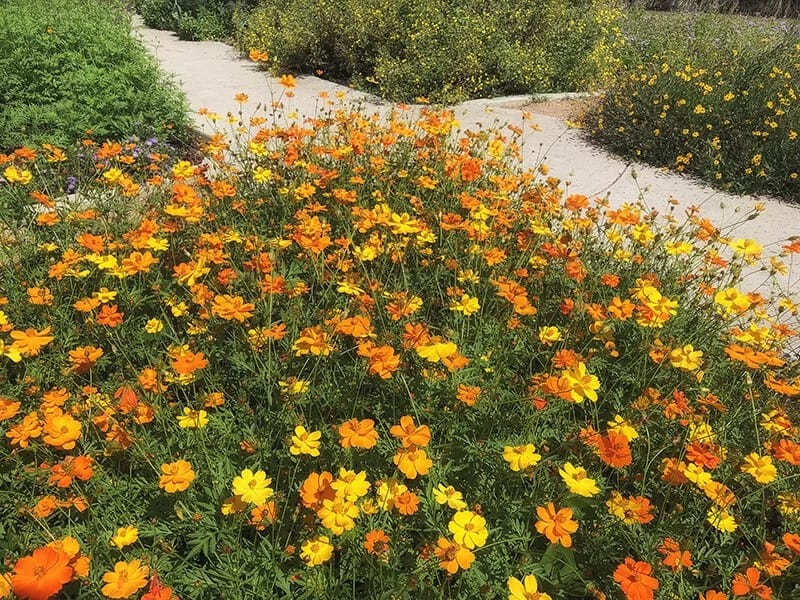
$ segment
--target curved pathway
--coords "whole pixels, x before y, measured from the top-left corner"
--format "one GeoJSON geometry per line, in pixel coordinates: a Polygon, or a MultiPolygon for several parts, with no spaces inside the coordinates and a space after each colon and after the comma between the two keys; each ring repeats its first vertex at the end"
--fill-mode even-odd
{"type": "MultiPolygon", "coordinates": [[[[518,97],[468,101],[454,107],[462,128],[475,130],[493,125],[511,124],[526,128],[524,136],[524,167],[547,163],[551,175],[569,183],[569,190],[592,197],[607,195],[611,205],[616,206],[642,198],[646,204],[664,214],[670,212],[670,200],[679,200],[676,217],[682,218],[684,207],[699,205],[701,214],[722,228],[737,222],[760,201],[765,207],[760,217],[741,224],[735,231],[735,237],[754,238],[764,245],[767,254],[778,254],[782,242],[792,236],[800,236],[800,207],[768,197],[739,196],[717,191],[693,179],[645,165],[625,161],[588,144],[576,130],[568,128],[561,120],[544,115],[532,115],[540,130],[534,132],[520,107],[528,104],[530,97],[518,97]]],[[[174,77],[186,94],[193,110],[206,109],[224,117],[228,114],[247,118],[270,103],[283,90],[278,81],[239,54],[234,48],[219,42],[192,42],[179,40],[174,33],[144,28],[138,18],[135,22],[135,32],[158,59],[163,70],[174,77]],[[238,93],[246,93],[250,100],[243,106],[233,98],[238,93]]],[[[323,105],[321,94],[334,98],[338,94],[345,94],[370,112],[387,110],[393,105],[378,98],[313,76],[300,76],[290,97],[281,97],[289,114],[300,118],[316,114],[323,105]]],[[[195,114],[196,126],[203,131],[212,132],[207,117],[195,114]]]]}

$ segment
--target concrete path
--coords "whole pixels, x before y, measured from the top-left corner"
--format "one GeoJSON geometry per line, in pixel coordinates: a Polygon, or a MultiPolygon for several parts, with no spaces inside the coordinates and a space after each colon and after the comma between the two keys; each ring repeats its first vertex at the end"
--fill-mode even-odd
{"type": "MultiPolygon", "coordinates": [[[[681,201],[676,217],[682,218],[682,207],[697,205],[703,215],[722,228],[737,222],[759,201],[766,207],[757,219],[742,223],[735,231],[735,237],[756,238],[765,248],[765,254],[778,254],[781,243],[791,236],[800,236],[800,207],[767,197],[739,196],[717,191],[687,177],[619,159],[586,143],[578,131],[568,128],[561,120],[543,115],[534,115],[534,121],[542,130],[534,131],[528,126],[524,138],[524,167],[534,166],[542,162],[549,166],[551,175],[569,183],[569,190],[592,197],[608,195],[611,205],[616,206],[642,198],[649,206],[663,214],[668,213],[670,199],[681,201]]],[[[389,110],[393,105],[380,99],[313,76],[299,76],[292,97],[287,98],[277,79],[270,76],[229,46],[218,42],[181,42],[173,33],[144,28],[139,21],[135,32],[157,57],[164,71],[174,76],[186,94],[193,110],[204,108],[224,116],[229,113],[236,117],[242,109],[245,120],[254,113],[258,103],[267,106],[278,97],[299,119],[317,113],[324,104],[319,95],[325,93],[334,98],[342,92],[355,102],[360,102],[368,112],[389,110]],[[240,92],[249,95],[248,104],[240,105],[233,97],[240,92]]],[[[496,124],[511,124],[521,127],[526,124],[520,107],[527,103],[527,96],[486,100],[472,100],[454,107],[462,128],[475,130],[496,124]]],[[[196,125],[205,132],[213,131],[206,117],[195,115],[196,125]]],[[[793,284],[800,275],[792,277],[793,284]]]]}

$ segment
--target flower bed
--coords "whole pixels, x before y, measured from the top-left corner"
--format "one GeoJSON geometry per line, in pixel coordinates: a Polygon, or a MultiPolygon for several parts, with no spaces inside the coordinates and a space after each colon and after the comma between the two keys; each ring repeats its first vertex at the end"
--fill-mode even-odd
{"type": "MultiPolygon", "coordinates": [[[[47,150],[6,157],[2,265],[0,409],[0,537],[8,559],[0,568],[0,592],[25,598],[72,597],[513,598],[721,598],[752,593],[789,599],[800,591],[799,411],[800,373],[790,353],[796,346],[796,305],[787,296],[747,293],[739,273],[762,259],[759,243],[720,231],[690,207],[684,221],[630,203],[613,209],[601,200],[565,193],[539,170],[519,170],[520,130],[512,126],[463,134],[450,111],[370,116],[338,104],[313,120],[283,125],[256,118],[254,135],[231,140],[217,134],[204,149],[209,165],[153,159],[151,168],[128,173],[125,148],[105,145],[96,182],[80,190],[80,209],[55,203],[38,171],[47,164],[47,150]]],[[[766,268],[783,271],[800,245],[788,242],[766,268]]]]}

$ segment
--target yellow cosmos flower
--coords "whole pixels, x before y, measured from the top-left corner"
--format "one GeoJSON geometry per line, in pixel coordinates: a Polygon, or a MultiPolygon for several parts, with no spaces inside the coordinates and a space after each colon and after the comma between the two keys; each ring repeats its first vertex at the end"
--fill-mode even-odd
{"type": "Polygon", "coordinates": [[[438,363],[441,359],[450,357],[457,352],[457,345],[451,342],[436,342],[431,344],[421,345],[416,348],[416,351],[419,356],[433,363],[438,363]]]}
{"type": "Polygon", "coordinates": [[[463,496],[461,492],[456,490],[453,486],[446,486],[443,484],[439,484],[433,491],[434,498],[437,503],[441,505],[445,504],[450,508],[456,510],[461,510],[467,508],[467,503],[463,501],[463,496]]]}
{"type": "Polygon", "coordinates": [[[453,535],[456,542],[460,545],[470,549],[481,547],[485,544],[488,537],[488,532],[485,519],[481,516],[471,511],[457,511],[448,524],[448,529],[453,535]]]}
{"type": "Polygon", "coordinates": [[[300,557],[309,566],[317,566],[323,564],[331,558],[334,548],[328,536],[316,536],[303,543],[301,550],[300,557]]]}
{"type": "Polygon", "coordinates": [[[206,410],[195,410],[185,406],[182,411],[182,415],[177,415],[178,423],[181,428],[191,428],[202,429],[208,424],[209,420],[206,410]]]}
{"type": "Polygon", "coordinates": [[[118,528],[115,534],[111,539],[111,543],[119,549],[134,543],[138,540],[138,530],[134,525],[129,525],[118,528]]]}
{"type": "Polygon", "coordinates": [[[517,446],[504,446],[503,458],[509,465],[512,471],[520,471],[536,465],[542,459],[541,455],[535,452],[535,448],[533,444],[528,444],[517,446]]]}
{"type": "Polygon", "coordinates": [[[598,398],[596,391],[600,387],[600,383],[597,377],[587,372],[585,363],[579,361],[575,366],[570,369],[562,371],[562,375],[560,381],[564,383],[564,387],[570,389],[570,397],[573,402],[577,403],[581,403],[587,398],[595,403],[598,398]]]}
{"type": "Polygon", "coordinates": [[[770,483],[776,479],[777,475],[777,469],[773,464],[770,456],[762,456],[755,452],[749,454],[744,458],[744,462],[741,467],[741,471],[750,475],[759,483],[766,484],[770,483]]]}
{"type": "Polygon", "coordinates": [[[344,469],[342,466],[339,471],[339,478],[333,481],[331,485],[337,496],[350,501],[355,501],[368,493],[370,487],[370,483],[367,479],[366,471],[361,471],[357,473],[355,471],[344,469]]]}
{"type": "Polygon", "coordinates": [[[320,431],[316,431],[308,432],[302,425],[298,425],[295,429],[291,439],[290,453],[295,456],[304,454],[316,457],[320,455],[319,449],[321,445],[320,439],[322,435],[320,431]]]}
{"type": "Polygon", "coordinates": [[[688,371],[692,371],[698,369],[702,364],[703,351],[699,350],[695,350],[691,343],[679,348],[672,350],[669,355],[670,362],[673,367],[688,371]]]}
{"type": "Polygon", "coordinates": [[[474,314],[480,310],[480,305],[477,298],[464,294],[459,300],[451,302],[449,307],[451,311],[458,312],[466,316],[474,314]]]}
{"type": "Polygon", "coordinates": [[[546,326],[540,328],[538,334],[539,341],[543,344],[549,346],[562,339],[562,335],[558,327],[552,326],[546,326]]]}
{"type": "Polygon", "coordinates": [[[150,334],[157,334],[163,330],[163,323],[159,319],[154,318],[147,321],[145,327],[145,331],[150,334]]]}
{"type": "Polygon", "coordinates": [[[722,532],[731,533],[738,528],[735,518],[727,511],[716,506],[712,506],[707,513],[707,521],[716,529],[722,532]]]}
{"type": "Polygon", "coordinates": [[[249,469],[244,469],[238,477],[234,478],[232,485],[232,491],[234,495],[239,497],[243,502],[254,504],[258,506],[263,504],[274,494],[273,489],[269,487],[272,481],[262,469],[255,472],[249,469]]]}
{"type": "Polygon", "coordinates": [[[510,577],[507,581],[507,585],[509,592],[508,600],[552,600],[550,595],[538,591],[538,583],[534,574],[526,576],[522,582],[514,577],[510,577]]]}
{"type": "Polygon", "coordinates": [[[592,497],[598,494],[600,491],[594,479],[588,477],[584,468],[580,467],[576,467],[571,463],[567,461],[562,469],[559,469],[559,473],[568,488],[573,493],[585,497],[592,497]]]}
{"type": "Polygon", "coordinates": [[[323,526],[330,530],[335,535],[340,535],[346,531],[352,530],[355,526],[355,519],[359,514],[359,509],[354,502],[338,497],[332,500],[328,499],[323,500],[322,507],[316,512],[323,526]]]}
{"type": "Polygon", "coordinates": [[[612,421],[608,421],[609,429],[624,435],[629,442],[639,437],[638,433],[628,420],[627,420],[617,413],[612,421]]]}

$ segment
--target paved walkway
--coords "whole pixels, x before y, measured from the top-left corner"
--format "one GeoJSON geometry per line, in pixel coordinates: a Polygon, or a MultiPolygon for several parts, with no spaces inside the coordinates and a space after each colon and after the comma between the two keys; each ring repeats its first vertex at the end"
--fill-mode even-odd
{"type": "MultiPolygon", "coordinates": [[[[759,218],[740,224],[735,233],[736,237],[755,238],[765,246],[767,253],[777,253],[781,243],[791,236],[800,236],[800,207],[770,198],[725,194],[676,173],[665,173],[648,165],[633,164],[612,156],[586,143],[578,131],[568,128],[560,119],[536,114],[533,119],[542,131],[528,131],[524,138],[524,166],[533,166],[544,161],[550,168],[550,174],[570,183],[569,190],[592,197],[608,194],[612,207],[637,200],[641,195],[646,203],[663,214],[669,212],[669,201],[676,198],[682,208],[693,204],[701,207],[701,213],[720,227],[736,223],[759,201],[766,206],[759,218]]],[[[244,117],[250,117],[259,101],[268,105],[283,89],[276,78],[271,77],[228,45],[217,42],[182,42],[171,32],[153,30],[137,25],[137,33],[156,56],[165,72],[172,74],[185,92],[193,110],[204,108],[222,115],[237,115],[242,106],[233,99],[237,93],[246,93],[250,99],[244,106],[244,117]]],[[[313,76],[300,76],[290,98],[282,98],[289,112],[295,111],[299,118],[315,114],[323,104],[319,94],[324,92],[333,98],[338,93],[346,93],[349,98],[362,103],[368,112],[388,110],[392,105],[380,99],[313,76]]],[[[473,129],[506,123],[523,126],[525,122],[520,107],[526,103],[527,97],[469,101],[454,107],[462,129],[473,129]]],[[[196,125],[206,132],[212,131],[205,117],[195,115],[196,125]]]]}

